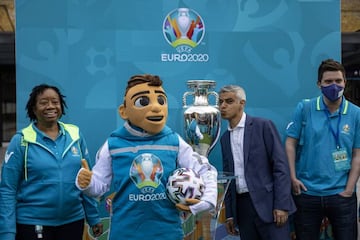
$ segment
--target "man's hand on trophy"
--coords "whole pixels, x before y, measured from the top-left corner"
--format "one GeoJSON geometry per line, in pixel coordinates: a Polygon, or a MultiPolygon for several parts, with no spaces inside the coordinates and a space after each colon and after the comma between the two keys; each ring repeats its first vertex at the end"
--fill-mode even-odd
{"type": "Polygon", "coordinates": [[[82,159],[82,164],[81,162],[82,167],[79,172],[77,180],[78,185],[82,188],[84,189],[85,188],[90,184],[92,175],[92,172],[91,172],[87,162],[85,159],[82,159]]]}
{"type": "Polygon", "coordinates": [[[186,199],[186,204],[179,204],[181,203],[176,204],[176,206],[179,210],[184,211],[190,212],[195,215],[199,213],[204,211],[209,210],[212,208],[211,204],[205,201],[203,201],[196,199],[188,199],[190,198],[186,199]]]}

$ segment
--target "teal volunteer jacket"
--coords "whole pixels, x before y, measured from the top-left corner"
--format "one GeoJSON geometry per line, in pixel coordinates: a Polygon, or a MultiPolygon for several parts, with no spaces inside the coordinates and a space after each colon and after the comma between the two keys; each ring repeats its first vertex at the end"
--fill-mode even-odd
{"type": "Polygon", "coordinates": [[[77,189],[74,183],[78,171],[81,167],[81,158],[89,159],[89,155],[87,150],[86,143],[77,126],[58,122],[60,129],[58,138],[54,141],[42,133],[33,123],[15,134],[11,140],[5,154],[1,173],[0,186],[0,240],[7,239],[15,239],[16,229],[16,223],[35,225],[58,226],[86,218],[87,221],[91,227],[100,221],[96,200],[87,196],[83,195],[81,191],[77,189]]]}

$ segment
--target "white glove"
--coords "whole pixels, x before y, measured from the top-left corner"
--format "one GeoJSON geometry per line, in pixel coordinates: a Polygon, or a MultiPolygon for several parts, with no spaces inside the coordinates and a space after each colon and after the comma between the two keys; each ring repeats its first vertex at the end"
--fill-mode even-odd
{"type": "Polygon", "coordinates": [[[190,210],[193,215],[195,215],[204,211],[211,210],[213,209],[213,207],[209,202],[205,201],[200,201],[199,203],[192,205],[189,206],[190,210]]]}

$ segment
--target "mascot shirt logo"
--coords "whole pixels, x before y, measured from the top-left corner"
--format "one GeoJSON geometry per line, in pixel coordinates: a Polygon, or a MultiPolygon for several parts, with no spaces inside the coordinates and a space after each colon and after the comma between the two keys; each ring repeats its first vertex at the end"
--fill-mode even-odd
{"type": "Polygon", "coordinates": [[[149,153],[145,153],[140,155],[135,158],[130,169],[130,177],[137,187],[144,193],[150,193],[161,184],[161,179],[163,175],[163,167],[160,159],[156,156],[149,153]]]}
{"type": "Polygon", "coordinates": [[[205,28],[204,23],[200,15],[191,9],[187,8],[179,8],[174,10],[167,15],[164,20],[163,27],[163,33],[166,40],[169,44],[175,48],[179,52],[191,52],[192,48],[194,48],[199,45],[203,38],[205,34],[205,28]]]}

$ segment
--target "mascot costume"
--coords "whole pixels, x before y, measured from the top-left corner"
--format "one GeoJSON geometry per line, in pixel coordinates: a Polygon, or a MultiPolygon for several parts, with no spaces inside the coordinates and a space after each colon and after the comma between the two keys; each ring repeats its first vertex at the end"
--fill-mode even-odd
{"type": "Polygon", "coordinates": [[[128,81],[123,104],[118,107],[119,116],[126,121],[121,127],[112,132],[98,152],[96,158],[96,163],[92,170],[84,163],[78,174],[76,181],[76,186],[89,196],[98,197],[109,191],[111,186],[116,193],[112,201],[112,211],[110,233],[110,240],[121,239],[160,239],[183,240],[183,233],[180,215],[181,211],[187,211],[195,215],[205,211],[213,210],[216,206],[217,196],[217,171],[209,162],[207,158],[198,154],[176,133],[169,128],[166,124],[168,113],[168,106],[166,93],[162,86],[162,81],[158,76],[146,74],[132,76],[128,81]],[[187,199],[187,204],[173,204],[166,195],[166,186],[168,177],[178,167],[190,168],[201,175],[205,184],[205,190],[201,199],[187,199]]]}

